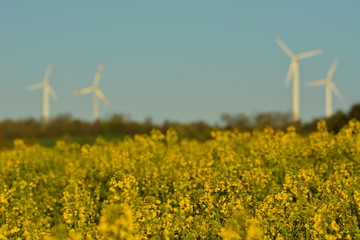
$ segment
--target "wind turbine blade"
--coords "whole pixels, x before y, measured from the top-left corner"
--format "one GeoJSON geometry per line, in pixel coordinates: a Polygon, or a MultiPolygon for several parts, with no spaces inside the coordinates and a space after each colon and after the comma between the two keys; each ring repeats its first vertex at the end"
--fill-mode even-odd
{"type": "Polygon", "coordinates": [[[73,95],[76,96],[80,95],[87,94],[94,91],[93,87],[86,87],[88,88],[84,88],[74,92],[73,95]]]}
{"type": "Polygon", "coordinates": [[[326,85],[328,82],[328,80],[324,79],[320,80],[318,80],[306,83],[307,86],[315,86],[326,85]]]}
{"type": "Polygon", "coordinates": [[[331,88],[335,95],[340,99],[342,99],[342,94],[341,93],[338,89],[334,83],[331,83],[331,88]]]}
{"type": "Polygon", "coordinates": [[[29,92],[30,91],[42,88],[44,84],[42,83],[44,82],[42,82],[32,85],[31,85],[26,88],[29,92]]]}
{"type": "Polygon", "coordinates": [[[282,50],[291,58],[293,58],[295,55],[287,46],[280,38],[276,38],[275,40],[282,50]]]}
{"type": "Polygon", "coordinates": [[[307,86],[312,87],[316,86],[325,85],[329,82],[328,81],[327,79],[320,79],[322,80],[318,80],[306,83],[307,86]]]}
{"type": "Polygon", "coordinates": [[[94,89],[94,92],[99,99],[104,103],[104,105],[108,106],[110,104],[109,102],[103,93],[99,88],[95,88],[97,89],[94,89]]]}
{"type": "Polygon", "coordinates": [[[43,80],[43,82],[48,82],[53,69],[53,64],[49,64],[46,69],[43,80]]]}
{"type": "Polygon", "coordinates": [[[298,55],[298,57],[300,60],[303,59],[311,57],[318,55],[322,53],[322,50],[320,49],[316,49],[318,50],[314,50],[302,53],[298,55]]]}
{"type": "Polygon", "coordinates": [[[332,79],[333,76],[338,64],[338,60],[336,59],[335,59],[332,64],[327,74],[327,79],[332,79]]]}
{"type": "Polygon", "coordinates": [[[285,80],[285,85],[288,86],[289,86],[291,81],[291,77],[293,76],[293,66],[294,62],[292,61],[289,66],[289,67],[285,80]]]}
{"type": "Polygon", "coordinates": [[[104,66],[103,64],[99,64],[98,68],[95,74],[93,82],[93,87],[97,87],[99,84],[99,82],[101,78],[103,71],[104,66]]]}
{"type": "Polygon", "coordinates": [[[57,94],[56,93],[50,85],[48,85],[48,90],[50,94],[53,98],[53,99],[57,100],[58,98],[57,94]]]}

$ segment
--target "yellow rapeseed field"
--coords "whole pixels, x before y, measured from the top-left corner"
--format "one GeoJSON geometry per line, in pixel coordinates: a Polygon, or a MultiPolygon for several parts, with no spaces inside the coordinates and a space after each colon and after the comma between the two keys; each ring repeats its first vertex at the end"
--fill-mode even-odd
{"type": "Polygon", "coordinates": [[[290,127],[284,132],[267,128],[263,131],[255,131],[250,133],[214,131],[211,139],[203,143],[193,140],[179,140],[176,133],[170,129],[165,135],[155,129],[148,135],[139,135],[116,142],[107,142],[99,137],[95,145],[82,145],[58,141],[55,147],[49,148],[38,145],[28,146],[21,140],[15,140],[13,149],[0,151],[0,239],[77,239],[234,239],[254,240],[259,239],[360,239],[360,122],[352,121],[337,134],[327,133],[325,121],[318,123],[318,131],[305,137],[296,133],[295,128],[290,127]]]}

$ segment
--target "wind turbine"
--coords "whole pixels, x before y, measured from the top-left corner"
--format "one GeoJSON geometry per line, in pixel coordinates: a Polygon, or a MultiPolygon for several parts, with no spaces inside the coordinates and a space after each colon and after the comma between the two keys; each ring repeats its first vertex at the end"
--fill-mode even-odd
{"type": "Polygon", "coordinates": [[[32,85],[27,87],[27,90],[30,91],[42,88],[43,90],[43,121],[45,124],[49,122],[49,115],[50,111],[49,100],[49,95],[51,95],[55,100],[58,98],[57,95],[49,83],[50,76],[53,69],[53,65],[49,64],[46,69],[43,80],[42,82],[32,85]]]}
{"type": "Polygon", "coordinates": [[[295,122],[299,121],[300,108],[299,91],[299,62],[300,60],[315,56],[320,54],[323,52],[319,49],[306,52],[295,55],[280,38],[277,38],[276,41],[277,43],[284,52],[288,55],[291,60],[288,71],[286,76],[285,83],[288,87],[289,86],[292,77],[293,87],[293,121],[295,122]]]}
{"type": "Polygon", "coordinates": [[[98,86],[103,72],[103,64],[100,64],[94,76],[93,83],[93,85],[89,87],[85,88],[79,90],[74,92],[75,97],[76,96],[91,93],[93,93],[93,120],[96,121],[99,119],[99,108],[98,99],[100,99],[107,107],[110,103],[109,102],[103,93],[98,86]]]}
{"type": "Polygon", "coordinates": [[[326,116],[327,118],[331,117],[332,113],[332,91],[339,99],[341,98],[341,94],[340,92],[334,83],[332,79],[335,71],[338,64],[338,60],[336,59],[335,59],[332,64],[327,73],[326,78],[319,80],[313,81],[306,84],[309,86],[314,86],[325,85],[325,92],[326,90],[325,96],[326,112],[326,116]]]}

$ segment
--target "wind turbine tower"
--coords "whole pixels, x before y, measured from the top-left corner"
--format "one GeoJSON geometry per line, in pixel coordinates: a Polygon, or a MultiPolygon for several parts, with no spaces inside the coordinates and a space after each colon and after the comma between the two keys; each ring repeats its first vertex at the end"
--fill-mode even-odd
{"type": "Polygon", "coordinates": [[[74,92],[74,96],[82,95],[84,94],[93,93],[93,120],[96,121],[99,119],[99,107],[98,100],[101,100],[105,106],[109,106],[110,104],[109,102],[103,93],[98,86],[103,72],[103,64],[100,64],[96,72],[94,77],[92,86],[84,88],[74,92]]]}
{"type": "Polygon", "coordinates": [[[332,64],[327,73],[326,78],[323,79],[310,82],[306,85],[310,86],[314,86],[325,85],[325,94],[326,114],[326,118],[327,118],[331,117],[332,113],[332,91],[340,100],[341,98],[341,94],[340,92],[334,83],[332,79],[339,61],[335,59],[332,64]]]}
{"type": "Polygon", "coordinates": [[[30,91],[42,88],[43,90],[43,121],[46,125],[49,121],[50,110],[49,99],[49,95],[51,95],[55,100],[58,98],[57,95],[49,83],[50,76],[52,72],[53,68],[53,64],[49,64],[45,72],[44,77],[42,82],[32,85],[27,87],[27,90],[30,91]]]}
{"type": "Polygon", "coordinates": [[[306,52],[295,55],[280,38],[277,38],[276,41],[277,43],[284,52],[288,55],[291,60],[289,68],[286,76],[285,83],[288,86],[290,83],[292,78],[293,90],[293,119],[294,123],[299,121],[300,112],[299,79],[299,62],[300,60],[315,56],[320,54],[323,52],[319,49],[306,52]]]}

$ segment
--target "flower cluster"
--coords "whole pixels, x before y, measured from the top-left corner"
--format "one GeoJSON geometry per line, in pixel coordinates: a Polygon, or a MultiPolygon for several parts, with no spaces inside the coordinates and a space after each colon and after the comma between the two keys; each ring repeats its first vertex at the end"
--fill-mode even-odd
{"type": "Polygon", "coordinates": [[[295,127],[290,127],[285,131],[276,131],[270,128],[255,132],[214,131],[210,140],[203,142],[193,140],[179,139],[175,131],[171,130],[164,134],[156,129],[147,135],[138,135],[121,140],[108,142],[100,138],[92,145],[82,145],[58,141],[55,147],[48,148],[37,145],[26,145],[20,138],[14,142],[14,149],[0,150],[0,240],[13,239],[45,239],[49,240],[64,239],[82,240],[91,239],[248,239],[360,239],[360,122],[352,121],[336,135],[327,131],[325,121],[320,121],[317,131],[307,136],[297,135],[295,127]]]}

